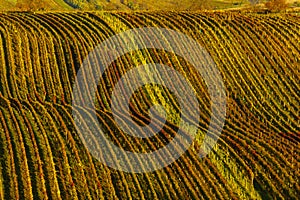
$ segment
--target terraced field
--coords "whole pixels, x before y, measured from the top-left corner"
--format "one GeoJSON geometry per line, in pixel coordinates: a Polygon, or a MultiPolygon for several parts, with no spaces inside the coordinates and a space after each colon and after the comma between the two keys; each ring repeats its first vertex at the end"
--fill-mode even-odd
{"type": "MultiPolygon", "coordinates": [[[[300,26],[299,13],[272,14],[266,15],[232,12],[171,12],[133,13],[107,12],[95,13],[89,12],[67,13],[0,13],[0,74],[0,195],[0,199],[297,199],[300,195],[300,125],[299,113],[300,91],[300,26]],[[129,136],[121,131],[113,119],[110,104],[113,87],[123,74],[136,66],[147,63],[161,63],[175,69],[185,76],[192,84],[197,95],[201,112],[196,139],[188,150],[180,158],[170,165],[162,169],[147,173],[127,173],[110,168],[100,162],[91,155],[82,143],[72,115],[72,90],[76,75],[84,59],[98,44],[112,36],[123,31],[139,27],[158,27],[172,29],[183,33],[197,41],[208,51],[216,64],[223,78],[226,89],[227,112],[225,124],[220,138],[208,156],[200,159],[198,155],[203,135],[208,127],[211,113],[209,95],[204,81],[189,62],[174,54],[155,49],[146,49],[129,53],[118,58],[109,68],[99,82],[96,94],[97,116],[108,138],[118,146],[131,151],[144,152],[156,150],[170,141],[175,135],[179,125],[179,109],[176,100],[166,88],[157,86],[149,86],[142,88],[133,95],[130,107],[133,119],[142,126],[149,123],[149,108],[154,102],[162,104],[170,116],[160,133],[148,139],[137,139],[129,136]]],[[[76,110],[87,114],[83,117],[90,118],[88,109],[78,104],[76,110]]],[[[82,105],[90,94],[80,94],[82,105]]],[[[87,133],[91,132],[93,128],[83,124],[87,133]]]]}

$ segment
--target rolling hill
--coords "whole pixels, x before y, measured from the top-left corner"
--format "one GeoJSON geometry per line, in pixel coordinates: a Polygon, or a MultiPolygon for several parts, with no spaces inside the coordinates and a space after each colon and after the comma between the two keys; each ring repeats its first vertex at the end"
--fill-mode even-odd
{"type": "MultiPolygon", "coordinates": [[[[17,10],[24,10],[26,11],[30,10],[34,11],[39,10],[49,10],[47,11],[55,10],[59,11],[68,10],[121,10],[125,11],[136,10],[188,10],[211,9],[219,9],[251,7],[250,1],[246,0],[211,0],[213,1],[205,0],[171,0],[157,1],[149,0],[151,1],[139,0],[2,0],[0,4],[0,11],[17,10]]],[[[292,6],[296,6],[299,7],[299,0],[288,0],[287,2],[292,6]]]]}
{"type": "MultiPolygon", "coordinates": [[[[300,48],[299,39],[300,33],[299,12],[294,12],[265,15],[260,13],[220,12],[37,12],[14,12],[0,13],[0,199],[296,199],[300,196],[300,126],[299,121],[300,83],[300,48]],[[175,97],[167,88],[154,85],[145,86],[132,95],[130,106],[130,117],[143,127],[149,124],[149,109],[155,102],[164,106],[169,117],[159,133],[150,138],[137,139],[123,132],[114,120],[110,103],[114,86],[121,76],[133,68],[146,63],[161,63],[180,72],[192,85],[198,100],[201,112],[199,122],[193,125],[197,127],[196,139],[181,157],[166,167],[149,173],[129,173],[111,168],[100,162],[88,151],[80,137],[81,132],[74,124],[81,123],[83,133],[92,134],[95,127],[87,124],[85,120],[101,124],[107,138],[117,146],[135,152],[147,152],[157,150],[173,139],[180,125],[180,107],[175,97]],[[72,94],[76,76],[85,59],[94,48],[107,39],[126,30],[144,27],[156,27],[172,29],[182,33],[194,39],[206,49],[214,61],[224,81],[227,105],[225,124],[220,138],[207,157],[199,158],[200,145],[210,123],[211,110],[208,90],[203,80],[191,63],[176,54],[156,49],[147,48],[131,52],[119,57],[108,68],[99,82],[95,95],[97,121],[93,120],[89,110],[85,105],[92,94],[88,92],[78,92],[78,104],[72,105],[72,94]],[[74,118],[74,113],[82,113],[82,117],[74,118]]],[[[129,162],[126,156],[117,161],[133,167],[142,160],[129,162]]],[[[175,78],[178,88],[183,87],[180,80],[167,73],[163,77],[175,78]]],[[[108,146],[102,153],[116,157],[108,146]]],[[[84,80],[84,87],[94,80],[84,80]]],[[[165,158],[172,157],[172,152],[167,152],[165,158]]],[[[164,35],[155,35],[158,42],[164,35]]],[[[189,125],[183,130],[189,135],[189,125]]],[[[152,165],[152,159],[143,165],[152,165]]],[[[192,120],[184,115],[186,121],[192,120]]],[[[177,40],[178,45],[184,40],[177,40]]]]}

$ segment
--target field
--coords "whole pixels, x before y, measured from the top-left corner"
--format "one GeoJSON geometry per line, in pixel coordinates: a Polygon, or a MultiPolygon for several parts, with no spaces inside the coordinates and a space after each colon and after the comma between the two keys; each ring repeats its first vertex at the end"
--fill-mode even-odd
{"type": "MultiPolygon", "coordinates": [[[[0,13],[0,183],[0,199],[297,199],[300,195],[300,121],[299,117],[300,87],[300,12],[289,12],[276,14],[263,14],[219,11],[215,12],[62,12],[14,12],[0,13]],[[97,116],[99,121],[104,128],[106,136],[118,146],[131,151],[146,152],[155,150],[169,142],[176,133],[179,125],[178,104],[170,91],[163,87],[155,86],[146,86],[135,93],[130,104],[131,117],[142,126],[148,124],[149,118],[148,108],[155,102],[164,106],[169,117],[161,132],[149,139],[137,139],[129,136],[121,131],[113,119],[110,105],[113,86],[125,72],[139,65],[147,63],[161,63],[179,71],[192,84],[197,95],[201,112],[196,139],[188,150],[172,164],[162,169],[147,173],[127,173],[110,168],[100,162],[90,154],[82,143],[72,115],[72,90],[76,75],[84,59],[100,43],[110,37],[123,31],[139,27],[152,27],[169,28],[185,34],[195,40],[205,48],[213,59],[222,76],[226,90],[227,107],[225,124],[220,138],[208,156],[200,159],[198,155],[203,135],[208,127],[211,113],[208,91],[203,80],[190,63],[175,54],[155,49],[145,49],[125,54],[112,63],[99,82],[96,94],[97,116]]],[[[85,113],[85,118],[92,119],[85,107],[78,105],[75,110],[85,113]]],[[[83,106],[85,101],[91,94],[83,92],[80,96],[83,106]]],[[[84,129],[89,133],[94,128],[83,124],[84,129]]]]}

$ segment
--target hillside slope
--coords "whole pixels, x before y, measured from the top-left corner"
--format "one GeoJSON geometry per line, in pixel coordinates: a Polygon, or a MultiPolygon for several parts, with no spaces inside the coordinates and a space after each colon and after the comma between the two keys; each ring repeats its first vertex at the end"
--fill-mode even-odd
{"type": "Polygon", "coordinates": [[[74,9],[68,5],[64,0],[2,0],[0,4],[0,11],[19,11],[38,10],[50,10],[48,11],[55,10],[67,10],[74,9]]]}
{"type": "MultiPolygon", "coordinates": [[[[0,181],[0,197],[6,199],[169,199],[297,199],[300,195],[300,126],[299,121],[300,83],[299,14],[275,14],[265,15],[211,12],[205,13],[156,12],[131,14],[125,13],[12,13],[0,14],[0,181]],[[98,121],[102,124],[108,138],[120,147],[133,151],[144,151],[155,150],[170,140],[178,130],[177,105],[170,92],[162,88],[155,88],[159,93],[147,88],[135,93],[131,107],[133,118],[142,125],[146,125],[149,119],[148,110],[151,99],[164,104],[168,102],[167,110],[174,114],[164,127],[162,132],[149,140],[137,140],[123,133],[113,119],[110,106],[112,87],[124,72],[145,62],[165,64],[180,71],[193,84],[201,109],[201,118],[197,125],[199,137],[185,153],[177,161],[163,169],[143,174],[125,173],[108,167],[97,160],[90,154],[82,143],[72,115],[72,89],[76,74],[88,53],[101,42],[117,33],[131,28],[148,26],[166,27],[182,32],[196,40],[205,47],[215,62],[225,82],[227,103],[227,114],[224,128],[221,136],[213,150],[207,157],[200,159],[198,155],[201,138],[209,125],[210,107],[207,89],[201,78],[190,64],[176,55],[151,49],[136,52],[123,56],[112,64],[101,80],[96,95],[98,121]]],[[[92,119],[85,107],[77,105],[76,110],[85,113],[85,118],[92,119]]],[[[93,128],[82,123],[86,133],[91,133],[93,128]]],[[[82,92],[82,106],[90,94],[82,92]]]]}

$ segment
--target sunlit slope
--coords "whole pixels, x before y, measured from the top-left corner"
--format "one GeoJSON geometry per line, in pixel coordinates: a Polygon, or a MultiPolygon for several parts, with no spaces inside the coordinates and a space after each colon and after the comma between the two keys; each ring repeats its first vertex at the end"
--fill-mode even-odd
{"type": "MultiPolygon", "coordinates": [[[[208,12],[210,13],[156,12],[152,13],[48,13],[40,14],[18,13],[0,14],[0,150],[1,154],[0,193],[5,199],[156,199],[297,199],[300,195],[299,179],[300,175],[300,144],[299,103],[300,51],[299,36],[300,32],[299,15],[293,14],[280,14],[264,15],[208,12]],[[172,94],[166,88],[154,86],[142,88],[133,96],[131,106],[132,118],[142,125],[146,125],[149,121],[148,108],[155,102],[164,105],[171,117],[160,133],[150,139],[140,140],[133,138],[122,132],[113,119],[110,107],[111,96],[114,85],[125,72],[141,64],[150,63],[166,64],[182,73],[190,82],[196,91],[201,111],[201,116],[199,121],[197,139],[181,158],[168,167],[151,173],[139,174],[124,173],[107,167],[91,156],[80,140],[72,114],[72,89],[76,74],[82,62],[89,52],[104,40],[122,31],[134,28],[151,26],[169,28],[183,33],[198,41],[211,55],[222,75],[226,89],[227,105],[227,113],[225,125],[218,143],[207,157],[200,160],[197,154],[204,134],[207,129],[211,112],[208,91],[201,77],[190,63],[174,54],[152,49],[147,49],[122,56],[111,65],[101,80],[96,95],[97,115],[107,137],[117,145],[131,151],[142,152],[155,150],[166,144],[175,135],[179,125],[178,112],[179,108],[172,94]]],[[[88,110],[80,106],[75,106],[77,112],[86,113],[84,117],[92,120],[88,110]]],[[[90,93],[81,93],[81,99],[83,106],[90,93]]],[[[87,133],[92,133],[91,127],[83,124],[87,133]]]]}
{"type": "Polygon", "coordinates": [[[71,9],[76,10],[142,10],[188,10],[211,9],[240,8],[242,7],[249,6],[250,2],[247,0],[211,0],[213,1],[205,0],[169,0],[157,1],[151,0],[147,1],[141,0],[113,0],[109,1],[105,0],[2,0],[0,4],[0,11],[17,10],[30,10],[34,11],[39,10],[59,10],[59,11],[71,9]]]}
{"type": "Polygon", "coordinates": [[[0,11],[27,11],[46,10],[50,11],[53,10],[67,10],[74,9],[68,5],[64,0],[2,0],[0,4],[0,11]]]}

